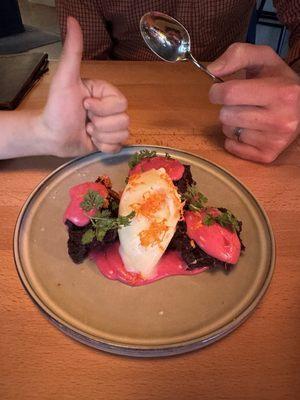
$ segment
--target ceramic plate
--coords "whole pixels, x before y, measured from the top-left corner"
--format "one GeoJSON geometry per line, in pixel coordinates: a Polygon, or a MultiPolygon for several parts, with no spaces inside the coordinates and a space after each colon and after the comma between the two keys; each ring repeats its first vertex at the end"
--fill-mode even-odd
{"type": "Polygon", "coordinates": [[[257,201],[244,185],[223,169],[212,163],[195,155],[168,148],[144,146],[140,147],[134,146],[123,149],[117,156],[95,153],[73,160],[54,171],[34,191],[22,209],[16,225],[14,241],[14,252],[17,269],[22,282],[31,298],[55,325],[64,332],[77,340],[95,348],[118,354],[145,357],[152,357],[179,354],[203,347],[225,336],[241,324],[253,310],[265,292],[272,276],[275,255],[273,235],[266,215],[257,201]],[[63,215],[69,200],[68,191],[73,185],[95,179],[99,175],[106,174],[110,176],[116,190],[122,190],[128,170],[127,162],[131,155],[144,147],[163,155],[167,152],[184,164],[190,164],[193,176],[199,188],[208,198],[211,205],[229,208],[243,223],[242,239],[247,249],[229,275],[219,270],[213,273],[205,272],[198,275],[169,277],[146,286],[130,287],[117,281],[112,281],[102,276],[94,263],[88,260],[79,265],[74,265],[67,253],[67,232],[63,222],[63,215]]]}

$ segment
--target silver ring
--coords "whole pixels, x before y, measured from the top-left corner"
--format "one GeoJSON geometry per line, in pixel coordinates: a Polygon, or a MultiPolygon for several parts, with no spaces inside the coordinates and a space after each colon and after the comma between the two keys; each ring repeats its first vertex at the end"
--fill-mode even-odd
{"type": "Polygon", "coordinates": [[[233,131],[233,133],[236,138],[238,142],[242,142],[241,137],[242,131],[243,133],[243,128],[239,127],[235,127],[233,131]]]}

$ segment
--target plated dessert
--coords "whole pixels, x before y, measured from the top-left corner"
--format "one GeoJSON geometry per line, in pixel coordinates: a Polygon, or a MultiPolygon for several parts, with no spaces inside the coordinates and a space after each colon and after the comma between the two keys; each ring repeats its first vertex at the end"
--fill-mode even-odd
{"type": "Polygon", "coordinates": [[[209,206],[207,198],[198,190],[197,183],[193,179],[189,165],[184,165],[168,155],[160,156],[154,151],[143,150],[134,155],[129,162],[129,169],[122,193],[115,192],[108,176],[98,177],[95,182],[86,182],[70,188],[70,202],[64,214],[64,222],[68,229],[68,252],[74,263],[81,263],[87,257],[95,261],[100,271],[108,278],[118,280],[133,286],[143,285],[171,275],[193,275],[205,271],[220,269],[228,272],[238,262],[241,252],[245,249],[241,239],[242,224],[228,209],[209,206]]]}

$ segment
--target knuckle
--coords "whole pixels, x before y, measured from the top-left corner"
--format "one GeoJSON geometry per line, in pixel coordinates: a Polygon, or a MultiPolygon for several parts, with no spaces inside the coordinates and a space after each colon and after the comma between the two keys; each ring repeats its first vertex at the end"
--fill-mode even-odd
{"type": "Polygon", "coordinates": [[[226,125],[230,123],[230,113],[227,107],[222,107],[219,114],[219,118],[222,123],[222,124],[226,125]]]}
{"type": "Polygon", "coordinates": [[[289,105],[293,105],[299,103],[300,99],[300,85],[295,83],[281,87],[279,95],[280,95],[280,99],[289,105]]]}
{"type": "Polygon", "coordinates": [[[121,111],[123,111],[127,110],[128,106],[128,102],[125,96],[121,95],[120,95],[118,100],[118,104],[121,111]]]}
{"type": "Polygon", "coordinates": [[[266,56],[270,58],[277,57],[277,54],[276,53],[273,49],[273,48],[267,45],[260,45],[259,47],[262,53],[266,55],[266,56]]]}
{"type": "Polygon", "coordinates": [[[128,114],[124,113],[123,115],[122,113],[122,123],[124,127],[128,127],[130,122],[130,119],[128,114]]]}
{"type": "Polygon", "coordinates": [[[278,125],[279,131],[287,136],[288,139],[291,135],[292,137],[296,131],[298,123],[296,122],[298,121],[285,120],[281,120],[278,125]]]}
{"type": "Polygon", "coordinates": [[[277,143],[277,150],[281,151],[285,149],[290,143],[290,141],[288,137],[284,136],[285,137],[280,138],[277,143]]]}
{"type": "Polygon", "coordinates": [[[289,144],[289,140],[286,136],[282,135],[281,136],[272,141],[272,143],[269,143],[269,146],[270,150],[278,154],[279,153],[285,149],[288,145],[289,144]]]}
{"type": "Polygon", "coordinates": [[[121,140],[123,141],[128,139],[129,135],[129,131],[127,130],[125,131],[124,132],[121,140]]]}
{"type": "MultiPolygon", "coordinates": [[[[248,43],[234,42],[236,43],[232,43],[228,48],[229,52],[230,52],[230,56],[240,58],[244,58],[247,54],[254,46],[254,45],[248,43]]],[[[255,49],[256,48],[259,46],[255,45],[255,49]]]]}
{"type": "Polygon", "coordinates": [[[264,153],[262,156],[261,161],[266,164],[269,164],[273,162],[277,157],[279,153],[275,152],[271,151],[273,152],[269,151],[271,152],[264,153]]]}
{"type": "Polygon", "coordinates": [[[245,44],[238,42],[234,42],[236,43],[232,43],[228,48],[229,52],[236,55],[242,54],[240,53],[244,51],[244,48],[245,44]]]}

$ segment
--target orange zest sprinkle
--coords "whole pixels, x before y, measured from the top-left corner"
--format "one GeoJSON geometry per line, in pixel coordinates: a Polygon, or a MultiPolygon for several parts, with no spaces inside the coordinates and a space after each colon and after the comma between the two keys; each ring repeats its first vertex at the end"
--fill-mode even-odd
{"type": "Polygon", "coordinates": [[[194,227],[194,229],[198,229],[202,227],[203,225],[202,221],[203,220],[199,219],[195,222],[194,227]]]}
{"type": "MultiPolygon", "coordinates": [[[[139,181],[139,179],[141,176],[140,172],[135,174],[131,174],[133,175],[129,176],[128,181],[128,185],[130,185],[131,187],[135,187],[141,185],[139,184],[143,184],[143,182],[139,181]]],[[[128,188],[130,186],[127,186],[127,187],[128,188]]]]}
{"type": "Polygon", "coordinates": [[[147,193],[143,196],[144,198],[144,202],[142,203],[138,203],[132,204],[130,205],[133,210],[138,214],[142,215],[148,219],[152,217],[162,206],[165,202],[166,198],[166,193],[161,191],[159,192],[147,193]]]}
{"type": "Polygon", "coordinates": [[[165,219],[161,221],[152,221],[148,229],[140,232],[139,236],[140,236],[141,245],[145,247],[147,247],[151,245],[158,244],[162,241],[165,234],[168,230],[168,226],[166,225],[166,221],[165,219]]]}

